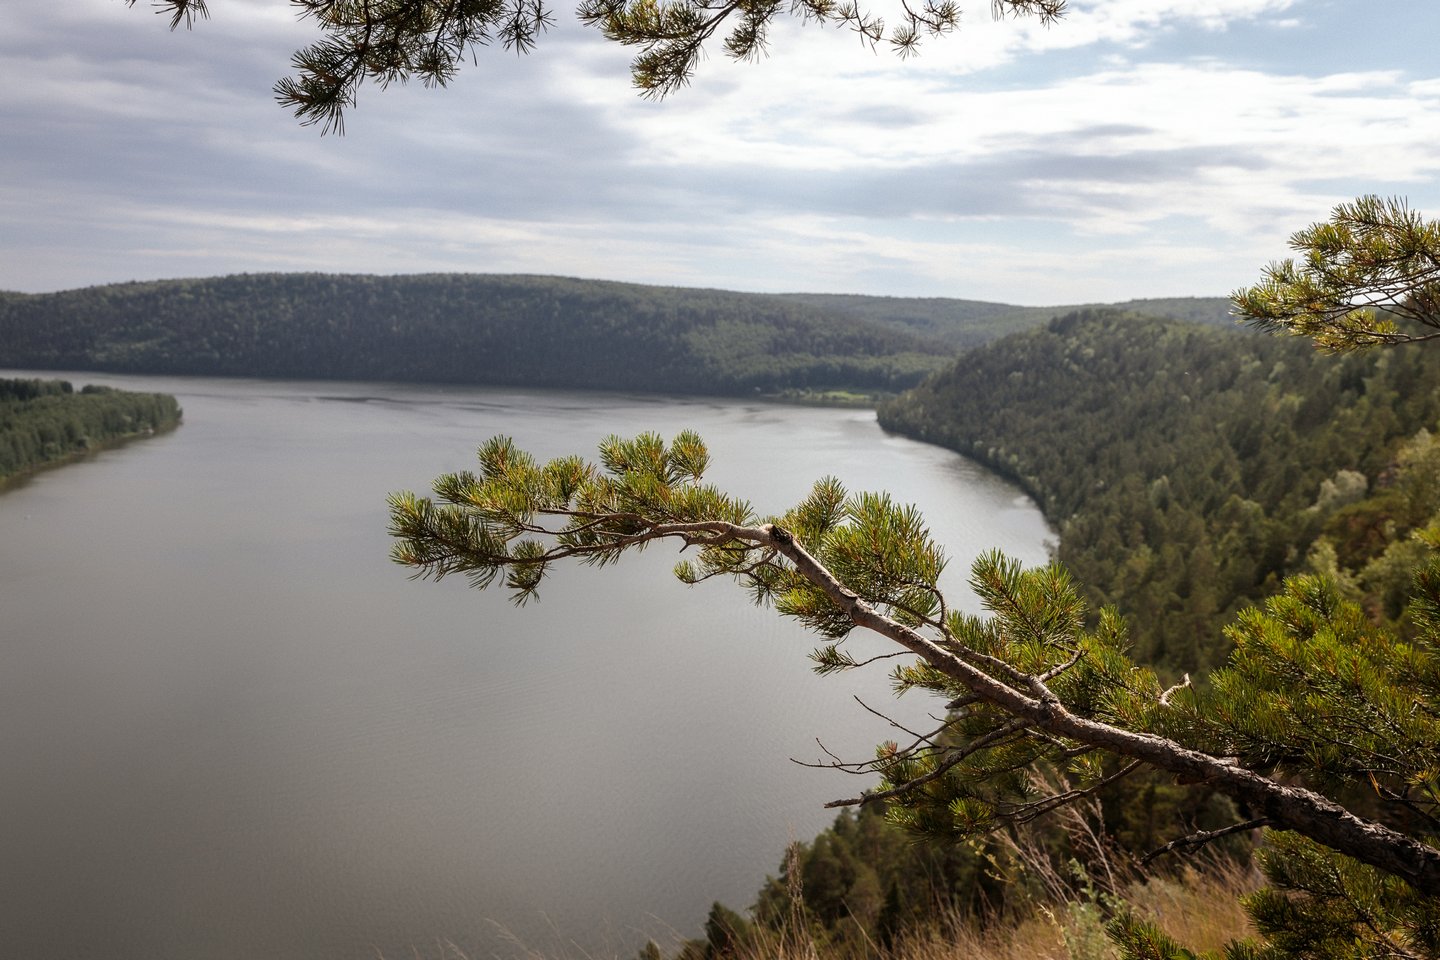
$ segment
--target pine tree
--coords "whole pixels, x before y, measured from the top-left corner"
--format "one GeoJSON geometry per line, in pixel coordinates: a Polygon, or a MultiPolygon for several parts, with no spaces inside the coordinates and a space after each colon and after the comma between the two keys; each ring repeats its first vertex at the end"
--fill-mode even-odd
{"type": "Polygon", "coordinates": [[[750,933],[749,923],[736,912],[715,901],[704,924],[705,938],[704,960],[732,960],[742,954],[750,933]]]}
{"type": "MultiPolygon", "coordinates": [[[[946,721],[908,744],[883,744],[873,759],[853,766],[879,775],[879,786],[835,806],[886,802],[892,818],[922,837],[948,841],[1034,820],[1147,769],[1229,796],[1245,819],[1172,842],[1169,849],[1195,848],[1237,831],[1270,828],[1262,865],[1273,886],[1249,901],[1262,939],[1233,947],[1234,957],[1440,955],[1440,561],[1429,557],[1416,572],[1409,639],[1373,622],[1323,577],[1297,576],[1263,607],[1244,612],[1228,632],[1236,650],[1225,667],[1203,681],[1163,687],[1154,672],[1127,656],[1125,624],[1116,610],[1088,611],[1066,572],[1056,565],[1029,570],[995,552],[976,561],[970,582],[988,613],[978,617],[951,610],[937,582],[945,561],[918,512],[879,493],[851,494],[833,477],[820,480],[806,499],[782,515],[764,517],[703,480],[709,457],[699,436],[684,432],[667,444],[658,435],[605,439],[595,463],[571,456],[542,464],[501,437],[479,449],[480,471],[440,476],[431,499],[404,492],[390,499],[395,560],[430,578],[463,573],[476,588],[503,584],[519,604],[535,598],[550,564],[570,560],[600,565],[659,541],[674,541],[696,553],[675,568],[683,582],[734,579],[758,602],[802,623],[823,640],[812,656],[821,675],[863,667],[842,645],[857,628],[883,636],[914,658],[893,670],[897,689],[930,691],[945,703],[946,721]]],[[[1278,322],[1274,311],[1254,316],[1258,322],[1311,335],[1327,349],[1398,342],[1384,335],[1348,340],[1357,330],[1388,331],[1376,310],[1350,311],[1327,326],[1278,322]]],[[[1143,922],[1121,916],[1114,936],[1133,956],[1185,955],[1143,922]]],[[[1420,318],[1431,281],[1421,274],[1418,291],[1403,298],[1420,318]]],[[[1397,223],[1409,215],[1391,205],[1397,223]]]]}

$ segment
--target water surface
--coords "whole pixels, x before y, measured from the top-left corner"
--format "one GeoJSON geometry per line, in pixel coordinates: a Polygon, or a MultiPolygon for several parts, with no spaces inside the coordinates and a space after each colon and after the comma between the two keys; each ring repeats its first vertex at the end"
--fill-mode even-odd
{"type": "Polygon", "coordinates": [[[606,570],[563,570],[547,580],[540,603],[517,611],[501,593],[475,593],[460,579],[415,583],[387,559],[385,494],[473,464],[475,446],[502,432],[542,457],[592,451],[604,434],[698,429],[712,448],[711,478],[767,513],[785,510],[823,473],[920,505],[952,559],[946,580],[959,597],[971,557],[992,545],[1040,563],[1048,532],[1036,509],[1013,488],[952,453],[883,434],[869,412],[730,401],[393,385],[12,373],[175,393],[186,411],[181,429],[39,475],[0,497],[0,954],[17,957],[122,960],[244,960],[513,955],[515,940],[554,953],[631,956],[645,936],[695,935],[713,899],[744,908],[791,839],[808,839],[831,818],[820,804],[864,787],[856,778],[796,766],[828,749],[861,758],[894,733],[852,699],[919,723],[933,704],[891,700],[883,669],[822,680],[809,673],[810,638],[720,581],[687,588],[668,574],[676,554],[661,548],[606,570]]]}

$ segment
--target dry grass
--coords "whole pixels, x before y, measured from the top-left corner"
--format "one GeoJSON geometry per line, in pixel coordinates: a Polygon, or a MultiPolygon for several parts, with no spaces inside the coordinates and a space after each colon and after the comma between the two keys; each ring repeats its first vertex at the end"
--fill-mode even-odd
{"type": "Polygon", "coordinates": [[[895,955],[895,960],[1046,960],[1064,960],[1072,956],[1066,939],[1068,920],[1052,914],[1038,913],[1031,916],[1003,924],[991,924],[981,927],[967,925],[953,926],[946,933],[939,930],[905,940],[895,955]]]}
{"type": "MultiPolygon", "coordinates": [[[[1021,847],[1015,848],[1049,897],[1012,907],[1008,915],[981,922],[961,914],[935,916],[924,929],[914,931],[886,952],[862,933],[842,946],[818,942],[811,934],[803,906],[796,855],[792,847],[787,880],[793,912],[784,930],[753,927],[729,960],[957,960],[1119,960],[1118,953],[1105,934],[1106,920],[1116,907],[1124,906],[1193,951],[1211,951],[1254,932],[1238,900],[1261,884],[1254,868],[1226,860],[1208,860],[1199,867],[1186,865],[1174,874],[1133,879],[1135,874],[1112,863],[1102,865],[1094,882],[1082,882],[1080,894],[1073,893],[1076,883],[1065,884],[1054,864],[1021,847]]],[[[635,960],[636,955],[608,949],[592,952],[561,941],[558,937],[550,948],[536,949],[510,937],[507,960],[635,960]]],[[[704,956],[703,944],[687,943],[676,931],[670,944],[661,946],[662,955],[673,960],[698,960],[704,956]]],[[[448,944],[440,960],[470,960],[457,948],[448,944]]]]}
{"type": "MultiPolygon", "coordinates": [[[[887,955],[888,960],[1118,960],[1119,955],[1105,934],[1105,894],[1034,906],[1016,916],[982,924],[960,917],[939,917],[931,928],[913,933],[887,955]]],[[[1174,876],[1148,878],[1128,885],[1120,897],[1138,916],[1151,921],[1176,940],[1194,950],[1213,950],[1253,932],[1238,898],[1256,888],[1260,879],[1249,868],[1226,862],[1208,863],[1203,870],[1187,867],[1174,876]]],[[[803,932],[794,929],[782,932],[756,931],[737,960],[858,960],[855,950],[837,951],[817,943],[803,932]]],[[[863,952],[872,957],[880,955],[873,943],[863,952]]]]}
{"type": "Polygon", "coordinates": [[[1255,932],[1240,904],[1240,897],[1257,889],[1263,882],[1255,868],[1229,861],[1207,864],[1203,871],[1188,867],[1175,878],[1155,878],[1133,888],[1126,898],[1137,914],[1156,923],[1165,933],[1191,949],[1199,951],[1219,949],[1226,942],[1247,936],[1255,932]]]}

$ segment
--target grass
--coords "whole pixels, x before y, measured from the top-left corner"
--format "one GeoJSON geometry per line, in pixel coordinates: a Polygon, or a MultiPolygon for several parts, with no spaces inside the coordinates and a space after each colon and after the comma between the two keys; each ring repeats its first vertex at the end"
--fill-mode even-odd
{"type": "MultiPolygon", "coordinates": [[[[1060,903],[1037,903],[1012,915],[978,923],[970,917],[936,917],[930,926],[912,932],[884,954],[872,942],[859,954],[852,948],[837,952],[803,933],[760,931],[730,960],[859,960],[859,956],[884,957],[888,960],[1119,960],[1119,954],[1104,932],[1112,898],[1094,894],[1060,903]]],[[[1178,874],[1131,883],[1120,898],[1138,915],[1157,924],[1164,932],[1195,951],[1213,950],[1253,932],[1238,899],[1258,886],[1258,877],[1249,869],[1229,862],[1211,864],[1203,871],[1188,866],[1178,874]]]]}
{"type": "MultiPolygon", "coordinates": [[[[1195,952],[1221,949],[1226,943],[1253,933],[1239,899],[1256,888],[1261,880],[1252,868],[1232,861],[1210,861],[1201,868],[1186,866],[1174,874],[1153,876],[1126,884],[1119,895],[1103,894],[1088,886],[1082,896],[1033,904],[983,922],[961,915],[936,916],[925,928],[912,931],[887,952],[867,939],[838,947],[819,942],[801,923],[781,931],[754,928],[735,952],[708,960],[1005,960],[1120,960],[1119,954],[1104,932],[1109,909],[1122,903],[1195,952]]],[[[657,954],[584,951],[557,938],[552,948],[537,948],[508,937],[513,960],[644,960],[657,954]]],[[[671,944],[658,955],[679,960],[707,960],[704,941],[686,941],[677,934],[671,944]]],[[[441,960],[475,960],[453,944],[439,944],[439,952],[423,954],[441,960]]]]}

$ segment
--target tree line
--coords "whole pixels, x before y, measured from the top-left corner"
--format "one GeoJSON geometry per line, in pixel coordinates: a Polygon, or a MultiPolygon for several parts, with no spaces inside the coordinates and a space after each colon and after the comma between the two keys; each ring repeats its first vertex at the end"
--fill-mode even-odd
{"type": "Polygon", "coordinates": [[[1230,300],[1222,297],[1144,298],[1113,304],[1091,304],[1028,306],[950,298],[895,297],[824,294],[781,294],[781,298],[862,319],[891,328],[932,337],[958,353],[1009,335],[1044,325],[1056,316],[1088,309],[1113,308],[1156,317],[1184,320],[1227,328],[1234,327],[1230,300]]]}
{"type": "Polygon", "coordinates": [[[0,483],[52,463],[59,462],[128,438],[154,434],[178,426],[182,411],[173,395],[128,392],[89,384],[77,392],[67,380],[0,379],[0,483]]]}

